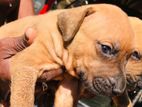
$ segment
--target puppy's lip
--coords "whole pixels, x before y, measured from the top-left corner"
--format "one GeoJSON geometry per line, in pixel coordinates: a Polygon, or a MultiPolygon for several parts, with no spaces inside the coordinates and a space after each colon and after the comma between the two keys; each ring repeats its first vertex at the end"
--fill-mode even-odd
{"type": "Polygon", "coordinates": [[[138,80],[137,86],[142,89],[142,75],[137,76],[139,77],[138,80]]]}
{"type": "Polygon", "coordinates": [[[138,81],[137,86],[142,89],[142,80],[140,81],[138,81]]]}
{"type": "Polygon", "coordinates": [[[137,75],[136,74],[135,79],[128,78],[128,75],[127,78],[127,87],[129,90],[133,90],[137,87],[142,88],[142,75],[137,75]]]}

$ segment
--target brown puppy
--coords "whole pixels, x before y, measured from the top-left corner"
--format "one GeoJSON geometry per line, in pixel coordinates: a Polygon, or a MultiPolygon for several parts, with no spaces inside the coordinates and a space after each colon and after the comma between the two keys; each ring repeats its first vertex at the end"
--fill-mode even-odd
{"type": "MultiPolygon", "coordinates": [[[[134,17],[129,17],[129,19],[131,23],[133,30],[135,34],[134,50],[133,51],[130,58],[129,59],[127,64],[126,65],[126,69],[127,73],[126,71],[127,80],[128,84],[127,82],[127,91],[135,88],[136,86],[141,87],[142,87],[142,83],[141,85],[142,79],[142,44],[141,46],[142,42],[142,20],[138,18],[134,17]]],[[[117,107],[128,107],[126,106],[132,107],[133,105],[130,100],[126,91],[124,91],[126,92],[121,95],[113,98],[113,99],[117,107]]],[[[87,92],[83,92],[83,96],[84,94],[85,93],[87,92]]],[[[88,96],[90,93],[87,95],[85,96],[89,97],[88,96]]],[[[86,89],[85,91],[87,91],[86,89]]]]}
{"type": "Polygon", "coordinates": [[[127,80],[128,84],[127,82],[127,90],[126,92],[121,95],[113,98],[114,102],[115,103],[117,107],[132,107],[133,105],[128,96],[127,91],[135,88],[137,86],[142,87],[141,83],[142,81],[142,45],[141,47],[142,39],[142,20],[138,18],[134,17],[129,17],[129,19],[131,23],[133,30],[135,34],[134,50],[133,51],[130,58],[129,59],[127,64],[126,65],[126,69],[127,73],[126,71],[127,80]]]}
{"type": "MultiPolygon", "coordinates": [[[[142,42],[142,20],[138,18],[134,17],[129,17],[129,19],[131,23],[135,36],[134,49],[129,60],[128,59],[128,63],[126,65],[126,72],[127,70],[126,74],[128,83],[127,86],[128,86],[127,89],[128,90],[134,89],[136,86],[141,87],[142,87],[142,83],[141,85],[142,79],[142,44],[141,46],[142,42]]],[[[127,92],[126,92],[120,96],[114,98],[114,100],[115,104],[119,107],[123,107],[123,106],[128,104],[132,106],[131,102],[127,94],[127,92]]]]}
{"type": "MultiPolygon", "coordinates": [[[[30,47],[19,53],[11,59],[11,76],[12,74],[11,83],[11,107],[32,107],[34,103],[34,91],[35,83],[37,79],[44,71],[49,71],[51,72],[56,69],[60,69],[64,65],[68,73],[74,76],[79,77],[83,80],[84,86],[90,89],[90,91],[96,94],[115,95],[121,94],[124,90],[126,85],[125,74],[125,64],[129,57],[133,47],[133,33],[131,28],[126,14],[122,10],[117,7],[110,5],[100,4],[102,5],[93,5],[93,8],[88,8],[92,6],[85,6],[67,10],[61,10],[50,12],[47,14],[39,16],[28,17],[11,23],[4,26],[0,28],[0,32],[1,38],[6,37],[2,35],[12,36],[16,36],[24,33],[27,27],[34,27],[37,31],[38,36],[35,41],[30,47]],[[64,45],[66,48],[65,50],[64,45]]],[[[63,78],[65,78],[62,83],[57,90],[55,102],[55,107],[73,107],[73,97],[75,92],[77,95],[77,88],[78,83],[74,82],[77,80],[68,75],[63,78]],[[68,97],[70,103],[67,105],[63,105],[64,97],[59,93],[67,92],[66,96],[68,97]],[[75,89],[74,93],[71,92],[75,89]]],[[[51,79],[57,79],[56,77],[51,79]]]]}
{"type": "Polygon", "coordinates": [[[130,59],[128,62],[126,67],[127,71],[127,75],[131,75],[133,82],[137,82],[140,78],[141,75],[142,77],[142,65],[141,67],[142,63],[142,44],[141,46],[142,40],[142,20],[138,18],[134,17],[129,17],[130,21],[134,31],[135,35],[135,40],[134,49],[130,59]]]}
{"type": "MultiPolygon", "coordinates": [[[[127,91],[131,89],[129,88],[134,88],[138,85],[140,87],[141,87],[142,73],[142,69],[141,65],[142,61],[141,56],[142,56],[141,54],[142,48],[141,44],[142,36],[142,29],[141,31],[142,25],[142,20],[139,19],[134,17],[129,17],[132,27],[135,33],[135,47],[128,62],[126,66],[127,69],[126,70],[128,84],[127,91]]],[[[130,100],[127,94],[127,92],[126,92],[121,95],[117,97],[114,97],[113,99],[117,107],[132,107],[133,105],[130,100]]],[[[91,98],[89,97],[94,97],[94,94],[93,94],[89,92],[87,91],[89,90],[82,90],[82,92],[80,96],[82,98],[87,97],[91,98]]],[[[81,88],[83,88],[82,86],[81,88]]]]}

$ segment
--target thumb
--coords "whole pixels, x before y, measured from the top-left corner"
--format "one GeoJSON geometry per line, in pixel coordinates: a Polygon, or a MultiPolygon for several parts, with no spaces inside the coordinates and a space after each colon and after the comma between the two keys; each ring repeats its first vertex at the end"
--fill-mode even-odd
{"type": "Polygon", "coordinates": [[[0,40],[0,50],[1,54],[4,54],[0,57],[6,58],[9,58],[14,55],[18,52],[21,51],[33,43],[33,42],[36,37],[36,33],[34,29],[30,28],[28,28],[25,32],[25,34],[21,36],[17,37],[9,37],[1,39],[0,40]]]}
{"type": "Polygon", "coordinates": [[[14,43],[13,42],[13,47],[17,52],[21,51],[33,43],[33,42],[36,37],[36,31],[32,28],[28,28],[25,32],[25,34],[19,37],[15,38],[12,39],[14,39],[13,41],[14,43]]]}

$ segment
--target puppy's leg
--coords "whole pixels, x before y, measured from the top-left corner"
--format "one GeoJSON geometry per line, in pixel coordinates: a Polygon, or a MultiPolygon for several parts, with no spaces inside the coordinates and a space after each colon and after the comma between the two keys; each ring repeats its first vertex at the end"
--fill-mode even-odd
{"type": "Polygon", "coordinates": [[[129,105],[126,107],[133,107],[133,105],[130,99],[129,100],[129,105]]]}
{"type": "Polygon", "coordinates": [[[132,103],[130,99],[126,90],[125,91],[122,95],[114,97],[113,96],[113,101],[116,106],[117,107],[133,107],[132,103]]]}
{"type": "Polygon", "coordinates": [[[12,71],[11,86],[11,107],[33,107],[34,105],[34,95],[35,83],[37,79],[37,71],[32,69],[33,68],[19,68],[21,69],[16,69],[13,73],[12,71]]]}
{"type": "Polygon", "coordinates": [[[55,96],[55,100],[54,105],[56,107],[76,107],[78,99],[80,92],[80,85],[78,80],[68,75],[68,76],[65,77],[65,78],[61,83],[59,87],[56,92],[55,96]]]}
{"type": "Polygon", "coordinates": [[[4,105],[2,104],[0,104],[0,107],[4,107],[4,105]]]}

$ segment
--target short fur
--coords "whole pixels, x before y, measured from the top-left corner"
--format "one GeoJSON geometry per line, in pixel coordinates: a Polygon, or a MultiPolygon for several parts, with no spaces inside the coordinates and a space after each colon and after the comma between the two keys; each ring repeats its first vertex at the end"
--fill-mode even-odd
{"type": "Polygon", "coordinates": [[[11,83],[11,107],[32,107],[34,104],[34,89],[37,78],[39,78],[44,71],[48,71],[52,72],[56,69],[60,69],[64,65],[69,75],[64,75],[60,76],[60,79],[56,77],[51,79],[57,79],[62,81],[56,93],[55,100],[55,107],[70,107],[75,106],[73,101],[75,94],[78,94],[78,85],[77,81],[74,77],[80,77],[84,83],[84,87],[89,88],[91,92],[98,94],[113,95],[114,91],[117,95],[122,93],[126,87],[125,68],[125,64],[133,48],[133,32],[129,23],[127,15],[120,9],[115,6],[104,4],[86,6],[65,10],[60,10],[52,11],[44,15],[27,17],[8,24],[0,28],[0,38],[7,37],[12,37],[22,35],[28,27],[32,27],[36,29],[37,33],[37,37],[32,45],[16,55],[11,59],[10,66],[11,76],[12,74],[11,83]],[[109,56],[105,55],[102,50],[102,46],[108,46],[115,50],[115,55],[109,56]],[[65,103],[65,98],[68,103],[65,103]],[[62,93],[67,93],[65,95],[62,93]],[[69,76],[72,75],[73,77],[69,76]]]}

